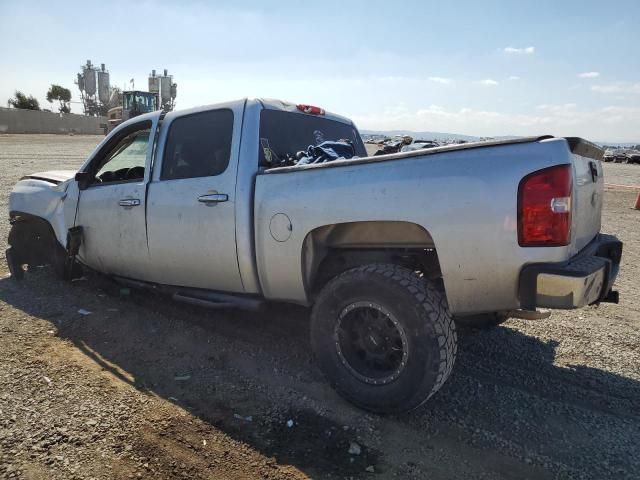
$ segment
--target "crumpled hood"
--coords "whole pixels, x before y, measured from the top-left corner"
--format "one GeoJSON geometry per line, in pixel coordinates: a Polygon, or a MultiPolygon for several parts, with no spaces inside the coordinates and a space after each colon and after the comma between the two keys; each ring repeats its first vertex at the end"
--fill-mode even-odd
{"type": "Polygon", "coordinates": [[[23,177],[22,179],[34,179],[47,181],[58,185],[74,177],[77,171],[69,170],[52,170],[54,171],[41,172],[30,174],[23,177]]]}

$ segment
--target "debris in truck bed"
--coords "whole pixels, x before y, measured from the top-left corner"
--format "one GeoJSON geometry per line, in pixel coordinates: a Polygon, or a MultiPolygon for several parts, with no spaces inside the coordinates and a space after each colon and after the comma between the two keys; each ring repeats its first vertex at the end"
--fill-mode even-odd
{"type": "Polygon", "coordinates": [[[315,145],[310,145],[306,151],[298,152],[296,165],[301,165],[323,163],[343,159],[348,159],[353,158],[355,154],[355,150],[352,144],[347,141],[341,141],[333,142],[328,141],[315,145]]]}

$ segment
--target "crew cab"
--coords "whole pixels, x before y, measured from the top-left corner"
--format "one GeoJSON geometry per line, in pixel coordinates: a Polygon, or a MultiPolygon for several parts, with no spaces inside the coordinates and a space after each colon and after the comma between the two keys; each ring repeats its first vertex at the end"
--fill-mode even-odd
{"type": "Polygon", "coordinates": [[[603,192],[602,150],[583,139],[546,136],[448,146],[369,157],[353,121],[318,108],[273,100],[245,99],[188,110],[145,114],[120,124],[99,145],[78,171],[56,171],[31,174],[18,181],[10,196],[11,228],[7,258],[13,277],[22,278],[24,265],[51,264],[64,279],[81,275],[82,267],[98,271],[130,286],[160,290],[180,301],[211,307],[259,308],[267,301],[286,301],[311,307],[311,344],[320,369],[340,394],[362,408],[377,412],[403,411],[419,406],[438,391],[452,371],[457,349],[457,325],[493,326],[511,317],[534,318],[545,316],[541,308],[570,309],[618,299],[612,287],[620,264],[622,243],[613,236],[600,233],[603,192]],[[276,159],[294,158],[299,150],[331,140],[341,140],[353,146],[353,158],[276,167],[276,159]]]}

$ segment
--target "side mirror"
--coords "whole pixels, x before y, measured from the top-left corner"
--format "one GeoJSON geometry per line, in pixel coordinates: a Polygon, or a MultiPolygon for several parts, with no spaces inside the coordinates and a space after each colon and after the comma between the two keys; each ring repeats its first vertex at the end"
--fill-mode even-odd
{"type": "Polygon", "coordinates": [[[84,190],[90,185],[92,178],[91,174],[88,172],[77,172],[75,175],[75,179],[78,184],[79,191],[80,190],[84,190]]]}

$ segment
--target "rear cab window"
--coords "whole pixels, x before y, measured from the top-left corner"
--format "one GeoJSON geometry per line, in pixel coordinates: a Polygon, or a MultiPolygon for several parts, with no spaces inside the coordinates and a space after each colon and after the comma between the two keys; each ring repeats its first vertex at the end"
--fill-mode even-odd
{"type": "Polygon", "coordinates": [[[260,139],[259,158],[260,166],[267,167],[273,163],[286,158],[293,158],[298,151],[306,150],[310,145],[318,145],[325,141],[347,140],[353,143],[356,156],[363,157],[367,156],[364,145],[356,128],[352,125],[320,116],[278,110],[264,109],[260,115],[260,139]]]}

